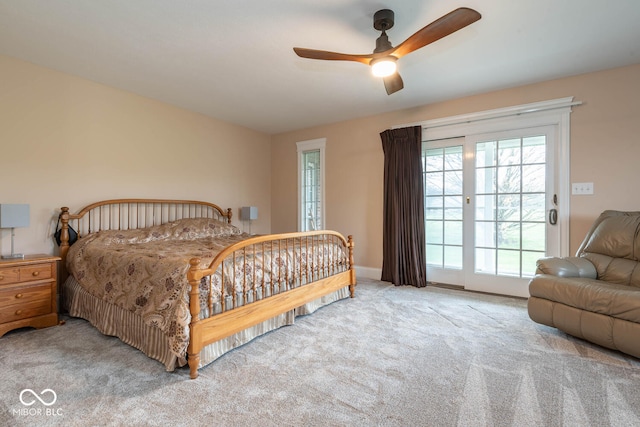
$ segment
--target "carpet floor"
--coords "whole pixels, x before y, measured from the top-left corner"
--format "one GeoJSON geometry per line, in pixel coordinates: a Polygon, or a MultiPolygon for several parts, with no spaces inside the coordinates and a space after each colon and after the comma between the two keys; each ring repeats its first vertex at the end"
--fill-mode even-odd
{"type": "Polygon", "coordinates": [[[188,368],[166,373],[162,365],[116,339],[102,335],[85,321],[68,317],[65,325],[39,330],[25,329],[9,333],[0,339],[1,386],[0,391],[0,426],[62,425],[67,426],[201,426],[640,426],[640,360],[602,348],[529,320],[525,300],[435,287],[395,287],[384,282],[360,279],[355,298],[339,301],[296,320],[296,324],[273,331],[231,352],[199,371],[199,379],[189,380],[188,368]]]}

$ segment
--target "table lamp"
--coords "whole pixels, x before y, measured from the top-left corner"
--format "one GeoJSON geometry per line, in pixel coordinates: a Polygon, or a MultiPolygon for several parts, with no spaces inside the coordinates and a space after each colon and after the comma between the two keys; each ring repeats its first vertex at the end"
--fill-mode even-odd
{"type": "Polygon", "coordinates": [[[22,227],[29,227],[30,212],[28,204],[0,204],[0,228],[11,228],[11,255],[3,255],[2,259],[23,259],[25,255],[14,253],[14,246],[15,228],[22,227]]]}
{"type": "Polygon", "coordinates": [[[248,220],[249,222],[249,234],[251,234],[251,221],[256,220],[258,217],[258,208],[254,206],[250,206],[248,207],[242,207],[240,211],[240,219],[244,221],[244,220],[248,220]]]}

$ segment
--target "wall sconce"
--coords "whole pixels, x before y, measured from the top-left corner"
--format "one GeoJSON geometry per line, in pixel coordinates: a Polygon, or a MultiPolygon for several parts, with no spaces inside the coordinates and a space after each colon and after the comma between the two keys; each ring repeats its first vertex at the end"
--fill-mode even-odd
{"type": "Polygon", "coordinates": [[[11,228],[11,255],[2,255],[3,259],[24,259],[24,254],[16,254],[14,251],[14,241],[15,233],[14,229],[20,227],[29,227],[30,213],[29,204],[0,204],[0,228],[11,228]]]}
{"type": "Polygon", "coordinates": [[[254,206],[249,206],[251,207],[241,207],[240,214],[240,219],[244,221],[248,220],[249,222],[249,234],[251,234],[251,221],[256,220],[258,217],[258,208],[254,206]]]}

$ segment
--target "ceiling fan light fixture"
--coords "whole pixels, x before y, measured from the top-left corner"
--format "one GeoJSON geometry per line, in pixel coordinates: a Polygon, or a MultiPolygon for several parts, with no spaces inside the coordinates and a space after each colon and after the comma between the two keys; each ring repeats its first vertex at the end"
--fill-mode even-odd
{"type": "Polygon", "coordinates": [[[396,92],[404,87],[402,79],[396,69],[396,60],[410,53],[445,37],[481,19],[481,14],[470,8],[460,7],[437,19],[416,32],[394,48],[385,32],[394,26],[394,12],[388,8],[377,11],[374,15],[373,28],[382,33],[376,40],[376,47],[371,54],[347,54],[322,50],[308,49],[293,47],[295,53],[300,57],[321,60],[353,61],[371,66],[374,76],[381,77],[388,95],[396,92]]]}
{"type": "Polygon", "coordinates": [[[374,76],[379,77],[387,77],[395,73],[397,69],[397,65],[396,64],[397,58],[391,55],[385,57],[377,59],[371,61],[372,72],[374,76]]]}

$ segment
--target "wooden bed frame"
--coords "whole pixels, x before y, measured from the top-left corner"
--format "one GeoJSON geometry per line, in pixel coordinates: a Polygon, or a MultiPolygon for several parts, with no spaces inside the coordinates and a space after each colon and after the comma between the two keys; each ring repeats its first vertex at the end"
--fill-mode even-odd
{"type": "MultiPolygon", "coordinates": [[[[339,233],[332,231],[314,231],[308,232],[254,236],[226,248],[217,255],[206,269],[199,267],[201,259],[191,258],[187,278],[190,285],[190,308],[191,318],[188,351],[188,361],[191,379],[197,378],[200,361],[200,352],[205,346],[220,340],[348,286],[350,297],[354,297],[356,277],[353,259],[354,242],[351,235],[346,239],[339,233]],[[247,262],[247,257],[241,255],[256,253],[256,249],[273,251],[293,245],[311,247],[316,243],[329,242],[340,244],[348,257],[348,269],[340,268],[336,265],[326,264],[323,256],[321,265],[307,264],[304,270],[298,264],[306,284],[302,285],[302,279],[295,279],[292,288],[283,292],[272,292],[270,296],[234,308],[236,294],[221,296],[222,312],[200,320],[199,289],[202,278],[212,274],[224,263],[233,263],[234,271],[237,257],[247,262]],[[225,310],[224,301],[228,298],[234,298],[230,308],[225,310]]],[[[61,281],[67,279],[66,258],[69,247],[69,229],[70,225],[78,234],[78,239],[90,233],[106,230],[122,230],[142,228],[186,218],[213,218],[231,223],[232,213],[231,208],[225,211],[215,204],[200,201],[149,199],[113,199],[94,203],[83,208],[75,214],[69,214],[69,207],[62,207],[60,215],[61,233],[60,237],[61,281]]],[[[244,299],[249,291],[256,291],[256,283],[244,285],[244,299]]],[[[209,314],[213,311],[209,297],[209,314]]]]}

